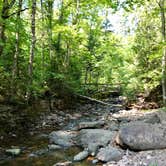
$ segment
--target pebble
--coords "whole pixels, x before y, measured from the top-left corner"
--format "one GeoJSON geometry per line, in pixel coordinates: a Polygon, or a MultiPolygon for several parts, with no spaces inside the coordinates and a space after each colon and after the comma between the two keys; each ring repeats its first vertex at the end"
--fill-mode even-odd
{"type": "Polygon", "coordinates": [[[21,149],[17,148],[18,149],[8,149],[7,148],[6,153],[10,155],[15,156],[19,155],[21,153],[21,149]]]}
{"type": "Polygon", "coordinates": [[[74,157],[74,161],[79,161],[83,160],[88,157],[89,153],[89,152],[85,150],[79,153],[75,156],[74,157]]]}
{"type": "Polygon", "coordinates": [[[92,159],[92,164],[96,164],[100,161],[98,159],[94,159],[93,161],[92,159]]]}
{"type": "Polygon", "coordinates": [[[147,160],[148,160],[152,158],[152,156],[148,155],[147,154],[147,158],[146,156],[147,160]]]}
{"type": "Polygon", "coordinates": [[[52,145],[48,145],[48,149],[51,150],[55,150],[63,148],[62,147],[58,145],[50,144],[52,145]]]}

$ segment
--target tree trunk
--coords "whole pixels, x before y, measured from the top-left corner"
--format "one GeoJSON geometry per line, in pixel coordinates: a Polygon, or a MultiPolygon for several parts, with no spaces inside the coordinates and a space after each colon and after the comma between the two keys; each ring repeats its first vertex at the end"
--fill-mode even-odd
{"type": "MultiPolygon", "coordinates": [[[[164,45],[163,49],[162,60],[162,87],[163,99],[163,103],[165,107],[166,105],[166,49],[164,45]]],[[[165,0],[160,0],[159,4],[161,16],[161,26],[162,38],[164,44],[166,41],[166,27],[165,22],[166,24],[165,11],[165,0]]]]}
{"type": "Polygon", "coordinates": [[[80,0],[77,0],[75,1],[76,5],[76,11],[74,15],[73,13],[74,17],[72,21],[72,24],[75,25],[77,24],[79,20],[78,19],[79,14],[80,10],[80,0]]]}
{"type": "MultiPolygon", "coordinates": [[[[61,41],[62,35],[60,31],[57,35],[56,50],[57,57],[56,66],[57,71],[60,71],[61,69],[61,68],[63,61],[61,54],[61,41]]],[[[63,23],[64,15],[63,11],[64,13],[64,0],[61,0],[60,13],[58,21],[59,25],[62,25],[63,23]]]]}
{"type": "Polygon", "coordinates": [[[6,39],[5,35],[6,23],[5,24],[7,17],[8,19],[9,15],[8,17],[9,11],[13,6],[15,2],[15,0],[11,0],[10,4],[8,1],[9,0],[3,0],[2,5],[2,10],[0,14],[0,18],[1,16],[0,21],[0,56],[2,56],[4,47],[5,45],[6,39]]]}
{"type": "Polygon", "coordinates": [[[48,40],[49,44],[49,55],[51,64],[51,68],[52,67],[54,63],[52,62],[54,61],[52,55],[53,57],[52,51],[53,53],[52,44],[52,25],[53,11],[53,3],[54,1],[53,0],[49,0],[48,3],[48,19],[49,23],[48,28],[48,32],[49,42],[48,40]]]}
{"type": "Polygon", "coordinates": [[[3,53],[3,49],[5,44],[5,26],[6,28],[5,23],[5,19],[1,19],[2,21],[0,23],[0,55],[1,57],[3,53]]]}
{"type": "Polygon", "coordinates": [[[44,78],[45,64],[45,63],[44,48],[45,50],[44,46],[45,46],[44,42],[44,38],[43,40],[45,34],[44,29],[44,24],[45,26],[44,21],[44,11],[43,4],[43,0],[40,0],[41,10],[42,19],[41,17],[42,21],[42,26],[43,30],[42,28],[41,39],[42,37],[41,42],[41,48],[42,46],[41,50],[42,48],[41,52],[42,62],[41,68],[42,66],[42,75],[44,78]]]}
{"type": "Polygon", "coordinates": [[[8,1],[7,0],[3,0],[2,7],[1,15],[0,26],[0,56],[2,56],[4,47],[5,45],[5,37],[6,39],[5,34],[6,25],[5,21],[8,15],[9,10],[8,7],[8,1]]]}
{"type": "MultiPolygon", "coordinates": [[[[31,42],[30,49],[29,64],[28,72],[29,76],[29,86],[33,85],[32,84],[33,78],[33,64],[35,52],[36,36],[35,28],[35,24],[36,8],[36,0],[32,0],[32,4],[31,19],[31,42]]],[[[29,95],[31,96],[31,91],[29,95]]]]}
{"type": "Polygon", "coordinates": [[[21,15],[20,11],[21,13],[22,7],[22,0],[19,0],[18,8],[18,12],[19,10],[20,12],[17,13],[16,28],[16,36],[15,51],[14,57],[13,70],[13,78],[17,78],[15,77],[18,76],[18,58],[20,51],[20,22],[21,16],[19,15],[21,15]]]}
{"type": "Polygon", "coordinates": [[[15,51],[13,61],[13,65],[12,76],[11,95],[12,93],[11,97],[14,96],[17,89],[16,88],[16,82],[15,82],[19,72],[18,69],[18,58],[20,51],[20,22],[21,18],[20,14],[21,16],[22,4],[22,0],[19,0],[18,9],[19,12],[17,12],[16,21],[16,38],[15,47],[15,51]]]}

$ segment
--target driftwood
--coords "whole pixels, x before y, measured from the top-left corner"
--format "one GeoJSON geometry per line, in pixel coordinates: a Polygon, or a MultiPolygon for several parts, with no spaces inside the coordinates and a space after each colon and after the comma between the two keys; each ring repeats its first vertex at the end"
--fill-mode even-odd
{"type": "Polygon", "coordinates": [[[76,94],[76,96],[82,99],[84,99],[88,100],[92,102],[96,102],[97,103],[108,106],[111,108],[117,107],[116,108],[120,107],[121,109],[122,105],[120,104],[112,104],[104,102],[100,100],[95,99],[90,97],[78,94],[76,94]]]}
{"type": "Polygon", "coordinates": [[[95,99],[90,97],[78,94],[77,95],[77,96],[83,99],[86,99],[91,101],[94,102],[105,105],[110,106],[112,106],[112,104],[107,103],[100,100],[95,99]]]}

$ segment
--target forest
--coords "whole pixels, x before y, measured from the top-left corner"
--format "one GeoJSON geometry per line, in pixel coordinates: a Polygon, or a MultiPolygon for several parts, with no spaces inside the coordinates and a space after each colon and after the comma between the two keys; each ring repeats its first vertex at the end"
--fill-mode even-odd
{"type": "Polygon", "coordinates": [[[138,0],[121,2],[105,0],[99,1],[95,0],[90,2],[78,0],[77,1],[67,0],[61,0],[55,1],[51,0],[31,1],[3,0],[0,5],[1,14],[0,21],[0,90],[1,100],[12,102],[25,102],[38,97],[47,90],[55,92],[62,83],[73,92],[85,94],[89,89],[93,91],[100,84],[110,84],[114,87],[119,85],[122,94],[127,95],[130,99],[137,94],[142,92],[147,94],[157,86],[162,86],[163,101],[165,102],[165,48],[165,15],[164,0],[159,2],[138,0]],[[121,22],[118,27],[113,27],[110,16],[119,12],[121,15],[121,22]],[[92,86],[84,86],[82,85],[92,84],[92,86]]]}
{"type": "MultiPolygon", "coordinates": [[[[84,140],[83,135],[89,135],[82,130],[91,128],[96,129],[94,137],[98,140],[98,132],[96,128],[105,126],[101,130],[108,129],[114,131],[116,125],[113,123],[114,129],[109,128],[111,123],[116,119],[119,126],[136,118],[136,121],[149,121],[141,128],[139,124],[135,124],[136,131],[152,129],[157,132],[162,133],[166,131],[157,126],[147,126],[153,124],[157,125],[165,122],[163,113],[154,113],[152,109],[165,110],[166,102],[166,0],[93,0],[89,1],[85,0],[1,0],[0,3],[0,140],[3,144],[0,148],[0,165],[20,165],[19,161],[7,158],[8,154],[12,154],[14,158],[24,150],[16,148],[26,141],[22,139],[17,139],[22,134],[22,131],[28,130],[28,134],[33,135],[45,132],[56,131],[66,126],[67,129],[72,131],[70,127],[77,124],[76,128],[81,132],[78,135],[84,140]],[[141,120],[136,116],[135,109],[140,116],[144,116],[147,118],[141,120]],[[120,117],[125,109],[125,117],[120,117]],[[15,140],[16,147],[10,141],[15,140]],[[146,115],[147,112],[152,112],[152,115],[146,115]],[[102,121],[94,121],[99,118],[102,121]],[[134,118],[127,116],[132,116],[133,113],[134,118]]],[[[134,146],[122,139],[127,137],[120,126],[116,131],[121,134],[117,142],[117,144],[123,147],[129,146],[129,150],[153,150],[166,148],[166,144],[161,142],[159,146],[154,140],[149,143],[140,142],[136,139],[138,144],[134,146]]],[[[104,145],[95,145],[101,150],[91,151],[91,145],[85,145],[86,141],[80,145],[84,150],[74,157],[75,162],[83,160],[78,157],[93,155],[99,159],[96,160],[103,163],[103,157],[102,148],[109,148],[104,145]],[[88,151],[85,150],[88,146],[88,151]]],[[[58,133],[51,133],[48,138],[55,144],[59,146],[58,138],[66,141],[66,135],[63,139],[58,133]]],[[[35,166],[41,165],[45,165],[44,157],[38,152],[29,154],[30,155],[41,156],[35,160],[35,166]]],[[[49,165],[60,166],[66,163],[54,164],[65,160],[59,157],[56,161],[50,157],[50,161],[49,165]]],[[[115,153],[118,160],[122,153],[121,150],[112,148],[111,153],[115,153]]],[[[66,156],[80,152],[77,148],[72,151],[65,151],[63,155],[66,156]]],[[[158,163],[152,161],[146,166],[165,166],[161,163],[158,163]]],[[[77,163],[76,166],[90,166],[87,160],[83,164],[77,163]]],[[[154,133],[153,138],[160,140],[159,136],[154,133]]],[[[148,135],[142,135],[147,140],[152,138],[148,135]]],[[[104,160],[108,166],[110,166],[110,160],[104,160]]],[[[130,166],[129,164],[119,165],[119,161],[116,166],[130,166]]],[[[32,137],[31,142],[39,143],[32,137]]],[[[26,146],[32,146],[29,141],[26,146]]],[[[74,164],[69,162],[64,166],[74,164]]],[[[162,138],[166,139],[165,133],[162,138]]],[[[137,163],[135,159],[131,162],[137,163]]],[[[154,132],[149,130],[146,133],[154,132]]],[[[42,151],[42,155],[47,153],[42,151]]],[[[161,153],[155,151],[157,155],[161,153]]],[[[57,148],[47,145],[52,148],[57,148]]],[[[93,157],[92,162],[95,162],[93,157]]]]}

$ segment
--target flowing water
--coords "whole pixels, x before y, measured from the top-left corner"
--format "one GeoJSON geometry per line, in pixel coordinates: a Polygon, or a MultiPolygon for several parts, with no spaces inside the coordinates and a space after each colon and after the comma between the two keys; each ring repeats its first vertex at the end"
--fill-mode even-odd
{"type": "MultiPolygon", "coordinates": [[[[80,152],[82,150],[81,149],[77,147],[73,147],[68,149],[64,149],[53,151],[48,151],[47,146],[48,148],[48,138],[41,137],[41,139],[39,135],[38,135],[31,137],[32,136],[27,136],[22,139],[16,140],[14,142],[8,142],[8,146],[10,149],[10,145],[13,145],[22,149],[22,153],[18,156],[6,156],[2,157],[1,155],[0,164],[2,166],[52,166],[57,163],[60,162],[71,161],[73,160],[73,156],[80,152]]],[[[75,166],[89,166],[93,165],[91,161],[86,160],[87,161],[78,162],[72,164],[75,166]]]]}

